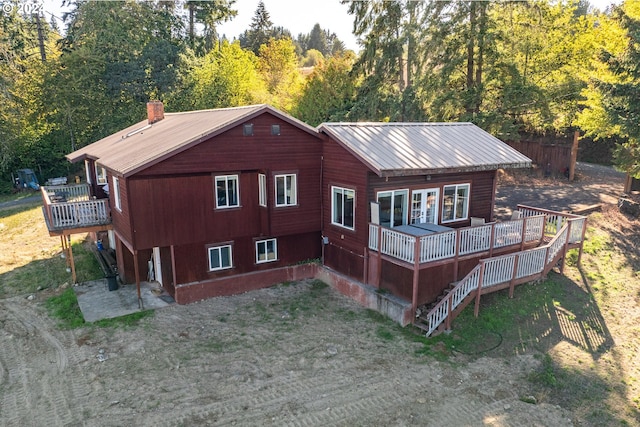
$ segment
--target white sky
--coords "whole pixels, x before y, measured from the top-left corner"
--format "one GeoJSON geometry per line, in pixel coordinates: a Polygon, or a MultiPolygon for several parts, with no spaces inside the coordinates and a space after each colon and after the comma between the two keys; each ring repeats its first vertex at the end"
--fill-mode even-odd
{"type": "MultiPolygon", "coordinates": [[[[359,51],[359,46],[356,39],[352,34],[353,22],[353,16],[347,13],[348,6],[341,4],[339,0],[263,0],[272,22],[276,26],[280,26],[289,30],[294,38],[301,33],[309,33],[315,24],[319,23],[322,29],[336,33],[339,39],[343,41],[348,49],[359,51]]],[[[232,21],[225,23],[218,27],[218,33],[232,40],[237,37],[248,28],[255,13],[259,0],[236,0],[233,8],[239,12],[232,21]]],[[[43,3],[48,22],[50,19],[50,13],[62,19],[62,0],[25,0],[43,3]]],[[[590,0],[590,3],[603,11],[611,2],[619,3],[623,0],[590,0]]],[[[59,25],[61,30],[64,26],[60,21],[59,25]]]]}

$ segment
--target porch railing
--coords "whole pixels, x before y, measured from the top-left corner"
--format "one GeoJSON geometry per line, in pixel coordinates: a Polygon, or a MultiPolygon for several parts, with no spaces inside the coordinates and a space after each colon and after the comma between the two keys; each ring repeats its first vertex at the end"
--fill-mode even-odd
{"type": "Polygon", "coordinates": [[[471,227],[467,227],[438,233],[429,234],[418,238],[412,235],[369,223],[369,248],[376,251],[379,249],[381,253],[409,263],[415,263],[415,256],[414,245],[419,243],[419,263],[425,263],[443,260],[460,256],[490,251],[491,249],[533,242],[542,240],[545,222],[545,215],[536,215],[514,220],[471,227]]]}
{"type": "Polygon", "coordinates": [[[50,230],[55,230],[109,224],[111,221],[108,199],[91,199],[89,186],[85,184],[80,185],[60,186],[45,186],[41,187],[41,192],[43,200],[43,210],[47,220],[47,224],[50,230]]]}
{"type": "Polygon", "coordinates": [[[519,252],[481,260],[479,264],[470,272],[426,314],[427,337],[431,334],[444,322],[450,323],[452,315],[468,296],[475,292],[477,296],[484,290],[496,286],[508,284],[513,285],[543,277],[558,261],[564,254],[568,244],[581,242],[584,237],[584,229],[586,225],[586,218],[573,215],[569,217],[557,212],[552,219],[551,223],[557,223],[561,221],[563,225],[548,244],[540,247],[519,252]]]}

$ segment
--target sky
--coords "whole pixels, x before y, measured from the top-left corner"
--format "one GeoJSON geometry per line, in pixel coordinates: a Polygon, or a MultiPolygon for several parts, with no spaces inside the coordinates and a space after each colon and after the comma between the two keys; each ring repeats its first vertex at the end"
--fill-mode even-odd
{"type": "MultiPolygon", "coordinates": [[[[348,6],[341,4],[339,0],[263,0],[267,11],[274,26],[280,26],[289,30],[294,38],[301,33],[309,33],[317,22],[321,28],[333,32],[344,42],[347,49],[351,49],[357,52],[359,47],[356,37],[352,35],[353,21],[353,16],[347,13],[348,6]]],[[[236,0],[233,8],[239,12],[230,22],[224,23],[218,27],[219,34],[224,35],[231,40],[237,37],[248,28],[255,13],[259,0],[236,0]]],[[[48,21],[51,13],[61,19],[62,11],[61,5],[63,0],[30,0],[43,3],[48,21]]],[[[590,0],[590,3],[602,11],[612,2],[618,3],[622,0],[590,0]]],[[[64,24],[59,21],[59,27],[63,28],[64,24]]]]}

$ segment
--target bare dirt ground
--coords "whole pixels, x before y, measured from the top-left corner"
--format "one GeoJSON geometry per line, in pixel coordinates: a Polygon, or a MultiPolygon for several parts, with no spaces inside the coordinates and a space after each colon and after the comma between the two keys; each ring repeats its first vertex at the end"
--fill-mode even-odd
{"type": "MultiPolygon", "coordinates": [[[[547,403],[529,404],[520,399],[535,393],[528,376],[542,364],[534,352],[515,352],[498,348],[489,355],[472,357],[457,353],[441,358],[415,352],[422,346],[403,337],[392,323],[383,321],[332,290],[309,281],[181,306],[176,305],[160,310],[134,327],[117,329],[89,327],[61,331],[47,315],[42,303],[50,294],[43,290],[33,301],[21,296],[0,300],[0,426],[207,426],[211,425],[384,426],[562,426],[581,425],[570,408],[547,403]]],[[[559,181],[549,196],[561,189],[572,203],[584,194],[581,204],[589,205],[622,191],[622,179],[613,173],[602,179],[582,177],[582,191],[559,181]]],[[[551,209],[548,199],[534,199],[534,190],[540,193],[540,183],[504,180],[498,194],[498,216],[507,215],[516,200],[551,209]]],[[[570,355],[571,340],[556,342],[553,351],[570,355]]],[[[619,339],[616,328],[610,331],[614,341],[619,339]]]]}

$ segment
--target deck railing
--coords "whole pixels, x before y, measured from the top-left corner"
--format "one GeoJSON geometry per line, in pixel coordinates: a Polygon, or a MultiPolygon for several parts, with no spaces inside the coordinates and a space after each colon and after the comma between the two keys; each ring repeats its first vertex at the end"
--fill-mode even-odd
{"type": "MultiPolygon", "coordinates": [[[[543,277],[556,264],[563,254],[568,244],[581,242],[584,237],[584,229],[586,225],[586,218],[573,215],[569,217],[561,213],[553,212],[551,224],[562,222],[563,225],[548,244],[540,247],[519,252],[481,260],[479,264],[469,273],[425,315],[427,337],[431,334],[444,322],[450,325],[452,314],[472,292],[480,293],[489,288],[507,284],[513,285],[517,282],[521,283],[543,277]]],[[[550,222],[546,221],[545,230],[551,229],[550,222]]]]}
{"type": "Polygon", "coordinates": [[[45,186],[41,187],[44,208],[44,214],[47,220],[47,224],[50,230],[56,230],[72,228],[80,228],[89,226],[109,224],[111,221],[108,199],[91,199],[89,186],[85,184],[80,185],[60,186],[45,186]]]}
{"type": "Polygon", "coordinates": [[[417,238],[415,236],[371,223],[369,225],[369,248],[373,250],[380,250],[381,253],[412,264],[415,262],[415,254],[414,245],[419,243],[419,263],[427,263],[477,253],[487,252],[491,249],[523,244],[542,240],[545,221],[545,215],[537,215],[520,219],[471,227],[466,227],[448,231],[430,234],[417,238]]]}

